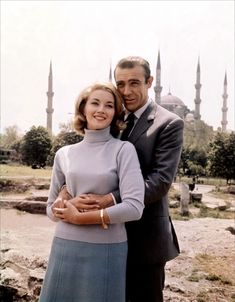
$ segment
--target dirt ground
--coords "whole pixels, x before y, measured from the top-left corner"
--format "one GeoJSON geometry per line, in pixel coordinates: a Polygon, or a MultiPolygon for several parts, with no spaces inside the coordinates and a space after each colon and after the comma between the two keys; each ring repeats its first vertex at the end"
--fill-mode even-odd
{"type": "MultiPolygon", "coordinates": [[[[173,221],[178,237],[181,249],[181,254],[175,260],[168,262],[166,268],[165,301],[200,302],[214,302],[235,301],[235,236],[229,231],[225,229],[230,226],[234,226],[234,220],[230,219],[200,218],[183,221],[177,220],[173,221]]],[[[45,215],[32,214],[18,211],[14,209],[1,209],[1,243],[2,261],[11,261],[19,264],[19,268],[23,266],[22,262],[26,262],[30,264],[44,260],[46,264],[50,250],[51,243],[55,227],[55,223],[50,221],[45,215]]],[[[38,272],[43,278],[44,269],[38,272]]]]}
{"type": "Polygon", "coordinates": [[[230,226],[234,226],[234,221],[230,219],[200,218],[184,221],[174,221],[174,223],[181,249],[181,254],[174,260],[167,263],[166,278],[166,301],[195,301],[202,302],[207,301],[214,302],[235,301],[235,236],[225,229],[230,226]]]}

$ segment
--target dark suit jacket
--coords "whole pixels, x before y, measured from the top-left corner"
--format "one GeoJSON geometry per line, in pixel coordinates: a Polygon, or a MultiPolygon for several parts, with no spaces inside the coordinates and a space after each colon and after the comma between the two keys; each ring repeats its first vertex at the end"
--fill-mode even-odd
{"type": "MultiPolygon", "coordinates": [[[[153,102],[152,102],[143,113],[137,122],[128,140],[135,145],[139,159],[142,172],[145,182],[145,208],[141,220],[126,223],[128,239],[128,247],[129,261],[136,263],[150,263],[165,262],[176,257],[179,253],[179,247],[178,242],[173,225],[169,216],[168,201],[168,192],[174,179],[180,158],[183,139],[183,128],[184,124],[181,118],[153,102]]],[[[118,194],[114,194],[115,198],[118,198],[118,194]]]]}

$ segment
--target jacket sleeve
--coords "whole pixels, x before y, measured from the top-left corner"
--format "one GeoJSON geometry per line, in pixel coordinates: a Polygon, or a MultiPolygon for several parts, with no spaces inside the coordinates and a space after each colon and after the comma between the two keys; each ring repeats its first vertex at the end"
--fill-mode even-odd
{"type": "Polygon", "coordinates": [[[157,137],[155,143],[154,152],[152,160],[151,168],[150,172],[146,175],[144,175],[145,183],[145,205],[150,204],[162,199],[163,196],[166,195],[170,188],[175,176],[178,166],[181,154],[182,147],[183,141],[183,131],[184,123],[182,119],[177,118],[172,120],[163,127],[157,137]]]}
{"type": "MultiPolygon", "coordinates": [[[[166,195],[170,188],[175,176],[178,166],[181,154],[182,147],[183,143],[183,132],[184,124],[183,120],[179,118],[176,118],[169,121],[162,127],[160,131],[156,136],[154,144],[154,148],[153,153],[151,160],[151,166],[147,173],[144,173],[145,189],[145,205],[157,202],[162,199],[162,197],[166,195]]],[[[117,203],[122,202],[119,190],[112,192],[114,196],[117,203]]],[[[152,149],[148,151],[151,153],[152,149]]],[[[146,150],[144,154],[147,154],[146,150]]],[[[143,167],[142,171],[145,170],[143,167]]]]}

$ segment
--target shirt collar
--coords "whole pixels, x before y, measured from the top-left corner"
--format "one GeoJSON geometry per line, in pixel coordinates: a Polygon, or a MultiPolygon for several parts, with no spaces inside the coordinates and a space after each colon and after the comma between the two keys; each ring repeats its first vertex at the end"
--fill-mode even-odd
{"type": "MultiPolygon", "coordinates": [[[[135,116],[138,120],[140,117],[152,101],[152,99],[150,98],[148,98],[147,102],[140,108],[136,111],[134,113],[135,116]]],[[[125,121],[126,119],[130,113],[129,111],[126,111],[125,117],[125,121]]]]}

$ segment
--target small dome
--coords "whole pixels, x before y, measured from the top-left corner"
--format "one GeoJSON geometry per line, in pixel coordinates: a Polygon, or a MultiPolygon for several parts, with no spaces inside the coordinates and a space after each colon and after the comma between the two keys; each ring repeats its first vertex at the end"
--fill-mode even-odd
{"type": "Polygon", "coordinates": [[[181,101],[178,97],[174,96],[169,92],[168,95],[166,95],[162,97],[161,98],[161,105],[172,105],[176,106],[185,107],[185,105],[182,100],[181,101]]]}
{"type": "Polygon", "coordinates": [[[185,118],[185,121],[190,122],[194,121],[194,115],[192,113],[188,113],[185,118]]]}

